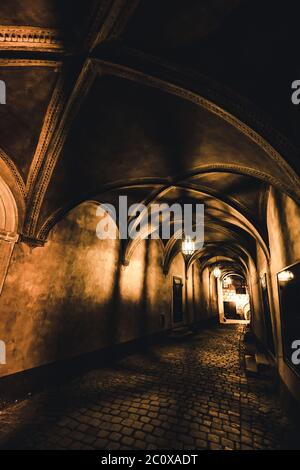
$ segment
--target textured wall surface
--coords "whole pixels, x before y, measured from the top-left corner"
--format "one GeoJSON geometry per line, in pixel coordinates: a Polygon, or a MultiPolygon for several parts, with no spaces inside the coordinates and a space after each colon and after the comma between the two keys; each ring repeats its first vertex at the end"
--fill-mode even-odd
{"type": "MultiPolygon", "coordinates": [[[[0,329],[0,338],[7,343],[7,364],[0,367],[0,375],[5,375],[62,359],[71,357],[157,332],[162,329],[162,314],[165,318],[165,328],[170,328],[172,324],[172,276],[180,276],[184,282],[183,293],[184,299],[186,294],[184,263],[180,253],[173,261],[168,276],[164,275],[162,269],[162,248],[156,240],[142,242],[133,253],[129,266],[124,266],[120,263],[119,244],[118,240],[99,240],[94,233],[99,220],[96,216],[96,205],[92,203],[84,203],[69,213],[65,219],[58,223],[45,246],[32,249],[22,243],[16,244],[0,301],[1,318],[0,329]]],[[[201,317],[199,281],[199,269],[197,265],[190,271],[188,292],[189,304],[185,311],[185,319],[190,322],[201,317]]]]}
{"type": "MultiPolygon", "coordinates": [[[[269,240],[270,260],[269,266],[266,258],[261,248],[257,247],[258,282],[263,274],[267,273],[270,306],[272,311],[273,328],[275,333],[278,356],[282,357],[281,344],[280,313],[277,280],[277,273],[292,264],[300,260],[300,210],[291,198],[271,188],[270,190],[267,209],[267,224],[269,240]]],[[[264,338],[263,311],[262,315],[256,316],[257,322],[255,326],[257,335],[262,341],[264,338]]],[[[259,305],[259,296],[256,294],[254,301],[259,305]]],[[[259,292],[261,289],[258,284],[259,292]]]]}
{"type": "MultiPolygon", "coordinates": [[[[300,261],[300,210],[291,198],[271,188],[269,196],[267,212],[267,222],[269,238],[269,245],[271,257],[269,268],[269,273],[267,264],[262,252],[258,248],[258,271],[260,275],[266,272],[268,273],[268,285],[273,327],[279,372],[281,377],[284,382],[295,396],[300,394],[300,383],[299,379],[285,363],[283,360],[281,333],[280,304],[278,292],[277,273],[290,265],[300,261]]],[[[262,315],[259,323],[263,322],[262,315]]]]}

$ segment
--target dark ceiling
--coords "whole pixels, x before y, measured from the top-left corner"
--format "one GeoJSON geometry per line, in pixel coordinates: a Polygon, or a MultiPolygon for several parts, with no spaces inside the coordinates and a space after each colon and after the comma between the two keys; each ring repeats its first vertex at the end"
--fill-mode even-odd
{"type": "Polygon", "coordinates": [[[166,59],[171,62],[192,68],[223,83],[250,100],[267,114],[269,119],[296,144],[300,145],[299,134],[299,109],[291,105],[291,82],[299,77],[300,69],[300,62],[297,58],[300,35],[299,30],[300,5],[299,1],[244,0],[189,0],[185,1],[163,0],[147,0],[140,3],[132,20],[127,26],[124,36],[124,42],[129,46],[166,59]]]}
{"type": "Polygon", "coordinates": [[[69,37],[78,37],[84,30],[87,26],[96,5],[96,0],[39,0],[11,0],[7,2],[1,2],[0,7],[0,13],[1,25],[12,26],[29,26],[50,29],[56,29],[60,30],[62,36],[69,37]]]}
{"type": "Polygon", "coordinates": [[[297,57],[300,4],[292,1],[278,2],[250,0],[95,0],[91,1],[51,0],[13,0],[0,4],[0,79],[6,82],[8,104],[0,106],[1,159],[7,165],[14,183],[10,186],[17,199],[23,198],[25,210],[20,229],[24,240],[36,243],[45,241],[50,230],[67,211],[86,200],[113,201],[120,194],[127,193],[132,201],[161,200],[192,200],[205,202],[207,209],[207,244],[240,242],[254,257],[253,239],[267,246],[265,221],[266,199],[270,183],[300,202],[299,165],[299,108],[291,104],[291,82],[300,77],[297,57]]]}

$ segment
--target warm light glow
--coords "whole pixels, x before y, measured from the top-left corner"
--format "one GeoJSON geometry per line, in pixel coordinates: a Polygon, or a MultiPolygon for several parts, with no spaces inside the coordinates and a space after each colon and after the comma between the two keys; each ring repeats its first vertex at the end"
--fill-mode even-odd
{"type": "Polygon", "coordinates": [[[227,285],[231,285],[232,284],[232,280],[230,276],[226,277],[224,280],[224,284],[227,285]]]}
{"type": "Polygon", "coordinates": [[[261,276],[261,284],[264,289],[267,287],[265,275],[261,276]]]}
{"type": "Polygon", "coordinates": [[[236,304],[237,307],[242,307],[248,303],[248,298],[247,294],[235,294],[233,298],[233,300],[236,304]]]}
{"type": "Polygon", "coordinates": [[[195,251],[195,243],[191,238],[190,236],[187,236],[182,243],[182,251],[184,255],[192,255],[195,251]]]}
{"type": "Polygon", "coordinates": [[[281,282],[287,282],[293,279],[294,278],[294,274],[290,271],[283,271],[278,274],[278,280],[281,282]]]}
{"type": "Polygon", "coordinates": [[[216,278],[220,278],[221,276],[221,269],[218,267],[216,267],[213,272],[213,273],[215,277],[216,278]]]}

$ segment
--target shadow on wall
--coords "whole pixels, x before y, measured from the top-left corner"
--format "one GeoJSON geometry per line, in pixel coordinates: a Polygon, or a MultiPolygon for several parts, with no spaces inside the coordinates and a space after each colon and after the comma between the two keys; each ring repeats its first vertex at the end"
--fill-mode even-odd
{"type": "MultiPolygon", "coordinates": [[[[158,240],[146,240],[140,243],[133,254],[129,266],[122,266],[119,240],[99,240],[96,236],[96,226],[99,220],[96,216],[96,205],[90,202],[82,204],[70,212],[65,219],[58,223],[45,246],[32,249],[22,243],[16,245],[0,302],[1,313],[0,336],[7,344],[7,364],[0,369],[0,375],[5,375],[100,349],[118,343],[129,341],[162,330],[161,314],[165,314],[166,319],[165,329],[171,326],[171,283],[172,269],[167,277],[163,273],[163,254],[158,240]]],[[[184,267],[179,258],[174,260],[172,268],[180,275],[184,277],[184,267]]]]}
{"type": "Polygon", "coordinates": [[[291,198],[271,187],[270,191],[268,205],[268,216],[267,220],[271,252],[272,262],[278,271],[295,262],[300,258],[300,209],[291,198]]]}

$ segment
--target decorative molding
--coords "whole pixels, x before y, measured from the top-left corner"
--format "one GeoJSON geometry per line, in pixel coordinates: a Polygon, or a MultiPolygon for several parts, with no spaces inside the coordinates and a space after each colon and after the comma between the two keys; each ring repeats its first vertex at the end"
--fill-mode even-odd
{"type": "Polygon", "coordinates": [[[65,49],[64,42],[58,30],[37,27],[25,26],[10,26],[0,25],[0,50],[25,51],[59,52],[64,52],[65,49]]]}
{"type": "Polygon", "coordinates": [[[133,69],[150,68],[152,75],[153,67],[159,67],[161,78],[164,75],[170,76],[170,73],[182,83],[186,84],[184,88],[204,96],[220,106],[227,111],[232,113],[235,117],[240,117],[242,121],[248,124],[251,129],[255,129],[259,134],[272,141],[274,138],[274,143],[282,155],[288,155],[298,161],[299,157],[299,152],[283,134],[273,127],[270,121],[270,116],[265,113],[246,98],[233,90],[227,86],[216,81],[212,78],[204,75],[193,69],[169,62],[169,61],[142,51],[123,46],[119,46],[118,57],[125,55],[127,61],[124,65],[133,60],[139,62],[133,69]]]}
{"type": "MultiPolygon", "coordinates": [[[[28,188],[32,187],[31,196],[28,206],[29,210],[25,231],[27,235],[34,236],[37,230],[39,214],[47,188],[58,158],[65,141],[73,119],[76,115],[81,103],[88,92],[98,72],[117,76],[165,91],[192,102],[225,120],[253,141],[267,153],[276,163],[285,176],[286,181],[282,182],[272,175],[268,175],[258,170],[234,164],[216,164],[191,170],[185,177],[206,171],[227,171],[250,175],[268,182],[276,186],[300,203],[300,180],[288,164],[281,156],[262,136],[231,114],[213,102],[194,92],[175,84],[126,66],[99,59],[91,59],[86,62],[84,66],[58,126],[55,130],[55,134],[51,139],[43,157],[42,145],[37,149],[35,162],[28,183],[28,188]]],[[[45,223],[40,230],[44,235],[45,223]]],[[[51,132],[45,128],[45,135],[51,132]]],[[[183,180],[185,175],[181,175],[179,180],[183,180]]],[[[176,181],[176,177],[171,180],[176,181]]]]}
{"type": "Polygon", "coordinates": [[[195,254],[195,259],[201,259],[202,255],[205,260],[202,259],[201,262],[200,273],[207,267],[211,260],[216,258],[220,259],[222,257],[228,257],[235,261],[239,260],[243,265],[246,271],[248,271],[247,258],[253,262],[253,258],[249,251],[245,249],[240,245],[235,244],[234,246],[228,243],[221,247],[213,243],[211,243],[206,245],[205,250],[201,251],[195,254]],[[219,254],[218,250],[220,250],[223,249],[223,253],[219,254]],[[245,261],[244,256],[246,259],[245,261]]]}
{"type": "Polygon", "coordinates": [[[98,3],[98,7],[94,13],[89,33],[87,39],[89,49],[92,50],[101,43],[110,39],[117,39],[124,29],[131,16],[135,10],[140,0],[100,0],[98,3]]]}
{"type": "MultiPolygon", "coordinates": [[[[141,212],[138,217],[128,217],[128,227],[131,223],[131,228],[134,229],[138,226],[148,211],[149,207],[154,203],[159,200],[165,195],[172,190],[173,186],[174,185],[170,184],[158,189],[146,199],[140,202],[147,208],[141,212]]],[[[123,253],[123,259],[122,261],[124,265],[130,264],[128,263],[134,251],[136,246],[140,243],[141,239],[139,238],[134,239],[128,238],[124,240],[123,253]]],[[[148,236],[151,232],[150,230],[148,236]]]]}
{"type": "MultiPolygon", "coordinates": [[[[80,198],[72,200],[69,204],[59,208],[47,218],[37,232],[38,239],[46,240],[52,228],[72,209],[83,202],[95,198],[101,194],[111,191],[122,190],[136,187],[153,186],[153,190],[157,185],[161,186],[160,190],[173,186],[190,185],[189,178],[198,175],[213,172],[226,172],[243,175],[252,176],[261,180],[265,181],[278,187],[283,191],[287,193],[289,189],[283,185],[270,175],[264,173],[253,169],[233,164],[220,163],[218,164],[202,165],[196,169],[179,176],[171,178],[143,178],[118,181],[106,184],[98,188],[97,193],[91,193],[83,195],[80,198]]],[[[250,223],[259,231],[254,221],[250,220],[250,223]]],[[[192,185],[188,187],[192,190],[198,190],[192,185]]],[[[223,202],[230,205],[229,201],[222,199],[223,202]]],[[[231,206],[240,211],[236,204],[231,206]]],[[[249,216],[244,215],[247,220],[249,220],[249,216]]]]}
{"type": "Polygon", "coordinates": [[[21,234],[19,238],[19,242],[22,242],[26,244],[31,247],[43,247],[45,243],[45,240],[41,240],[38,238],[28,236],[24,234],[21,234]]]}
{"type": "MultiPolygon", "coordinates": [[[[92,200],[91,196],[88,198],[84,198],[80,201],[74,202],[74,203],[59,209],[49,217],[41,228],[38,234],[38,238],[44,241],[46,241],[48,235],[51,229],[72,209],[81,203],[88,200],[92,200]]],[[[258,228],[250,221],[253,226],[252,227],[244,227],[237,224],[233,224],[223,221],[218,228],[218,231],[227,235],[229,234],[236,235],[232,231],[233,226],[246,232],[251,235],[253,230],[254,236],[266,254],[267,259],[269,257],[268,249],[263,238],[260,233],[258,228]]],[[[134,251],[136,246],[140,243],[141,239],[125,241],[122,252],[123,252],[122,261],[123,265],[127,266],[134,251]]],[[[157,239],[161,242],[162,248],[165,253],[164,267],[168,263],[167,259],[177,241],[173,236],[165,247],[160,239],[157,239]]],[[[180,185],[176,185],[176,183],[172,182],[169,187],[165,186],[161,189],[161,194],[163,194],[169,189],[173,187],[183,187],[180,185]]],[[[221,200],[231,208],[236,209],[235,204],[231,206],[229,202],[221,200]]],[[[206,223],[206,227],[215,228],[214,224],[210,222],[206,223]]],[[[191,189],[193,191],[202,192],[200,189],[190,188],[186,186],[187,189],[191,189]]],[[[247,215],[238,213],[248,220],[247,215]]],[[[159,192],[157,192],[155,197],[159,197],[159,192]]],[[[112,189],[107,188],[107,192],[112,189]]],[[[97,196],[94,195],[94,201],[97,196]]],[[[123,190],[124,188],[118,188],[123,190]]],[[[149,198],[149,204],[150,202],[150,196],[149,198]]],[[[136,186],[135,182],[134,186],[136,186]]],[[[155,198],[151,200],[155,200],[155,198]]]]}
{"type": "MultiPolygon", "coordinates": [[[[146,200],[140,202],[145,205],[148,209],[151,204],[160,201],[163,197],[166,194],[174,188],[179,189],[185,189],[189,191],[208,196],[221,202],[238,213],[239,217],[243,217],[249,225],[241,228],[249,233],[253,232],[254,237],[265,252],[269,255],[266,241],[260,230],[258,221],[253,220],[253,217],[249,213],[247,208],[230,197],[227,197],[213,190],[194,185],[184,181],[173,181],[173,182],[157,191],[146,200]]],[[[129,238],[124,241],[124,249],[123,264],[128,263],[136,247],[140,243],[141,239],[140,238],[134,239],[129,238]]],[[[139,223],[144,215],[144,211],[136,218],[129,218],[128,225],[134,220],[133,227],[134,229],[139,223]]],[[[232,217],[238,220],[237,213],[232,217]]],[[[205,227],[210,226],[206,222],[205,227]]],[[[205,205],[209,208],[209,203],[205,205]]],[[[168,245],[165,250],[168,251],[168,245]]],[[[240,225],[234,225],[238,227],[240,225]]]]}
{"type": "Polygon", "coordinates": [[[0,293],[1,295],[2,291],[7,275],[14,247],[17,239],[16,238],[10,239],[4,239],[0,236],[0,293]]]}
{"type": "MultiPolygon", "coordinates": [[[[209,250],[213,248],[215,252],[215,249],[221,249],[213,244],[207,244],[208,251],[207,249],[200,250],[193,255],[189,261],[188,268],[196,261],[202,258],[200,265],[200,272],[202,272],[206,267],[210,267],[212,260],[217,258],[218,264],[222,264],[222,257],[224,258],[228,257],[228,258],[236,256],[238,260],[244,264],[244,266],[247,270],[247,265],[245,261],[240,254],[238,256],[237,251],[234,253],[230,253],[230,247],[227,246],[225,249],[225,253],[217,256],[213,253],[210,256],[209,250]],[[202,260],[205,259],[205,261],[202,260]]],[[[247,252],[247,256],[251,257],[250,253],[247,252]]],[[[247,251],[241,250],[245,253],[247,251]]]]}
{"type": "Polygon", "coordinates": [[[140,0],[124,0],[123,3],[123,8],[119,10],[119,14],[114,13],[110,22],[111,24],[110,33],[106,36],[110,39],[117,39],[122,33],[131,17],[139,4],[140,0]]]}
{"type": "MultiPolygon", "coordinates": [[[[109,184],[105,185],[96,192],[98,193],[91,193],[83,195],[79,198],[75,199],[71,201],[67,204],[59,208],[46,219],[43,224],[40,228],[37,234],[37,237],[45,241],[47,238],[52,228],[61,220],[62,220],[67,213],[82,203],[88,201],[95,201],[95,199],[99,197],[99,195],[112,191],[119,190],[124,190],[134,188],[139,188],[145,186],[149,187],[150,182],[148,177],[144,179],[148,182],[143,184],[142,181],[139,185],[137,180],[132,180],[131,184],[128,182],[118,182],[115,184],[109,184]]],[[[159,184],[156,180],[152,180],[153,185],[160,184],[165,184],[166,180],[159,180],[159,184]]]]}
{"type": "Polygon", "coordinates": [[[55,60],[35,59],[24,59],[0,58],[0,67],[47,67],[56,68],[61,66],[62,62],[60,61],[55,60]]]}
{"type": "MultiPolygon", "coordinates": [[[[64,53],[73,51],[69,44],[63,36],[60,30],[51,28],[45,28],[29,26],[23,26],[0,25],[0,50],[18,51],[64,53]]],[[[90,27],[87,36],[83,41],[86,41],[88,50],[91,50],[104,41],[110,39],[115,39],[119,37],[138,4],[140,0],[99,0],[96,7],[92,12],[90,16],[90,27]]]]}
{"type": "Polygon", "coordinates": [[[197,167],[184,176],[187,177],[197,176],[199,174],[207,172],[220,172],[224,171],[237,174],[244,175],[248,175],[256,178],[266,182],[278,188],[296,200],[300,205],[300,195],[294,193],[287,184],[283,183],[273,176],[260,170],[249,167],[243,165],[232,163],[216,163],[212,164],[208,164],[197,167]]]}
{"type": "Polygon", "coordinates": [[[249,221],[257,230],[259,233],[259,223],[258,219],[253,217],[253,215],[245,205],[233,197],[232,196],[228,196],[204,185],[199,185],[192,182],[194,181],[188,179],[182,182],[181,181],[176,184],[176,187],[180,189],[181,188],[186,189],[190,191],[195,191],[199,193],[203,193],[205,195],[218,200],[223,203],[230,206],[237,211],[249,221]]]}
{"type": "Polygon", "coordinates": [[[99,72],[120,77],[121,78],[139,83],[143,85],[159,89],[165,92],[176,95],[197,105],[205,109],[223,119],[237,129],[261,148],[279,167],[288,178],[292,184],[295,194],[300,202],[300,179],[291,167],[267,140],[239,119],[229,112],[225,111],[223,108],[206,98],[193,91],[155,76],[143,72],[134,68],[100,59],[94,59],[99,67],[99,72]]]}
{"type": "Polygon", "coordinates": [[[109,35],[123,9],[124,5],[125,3],[126,5],[126,0],[114,0],[110,8],[109,12],[101,26],[101,27],[94,40],[92,48],[96,47],[96,46],[109,38],[109,35]]]}
{"type": "Polygon", "coordinates": [[[59,124],[55,131],[51,139],[44,157],[43,165],[39,173],[39,177],[34,186],[30,200],[28,202],[28,214],[24,231],[27,236],[34,236],[37,225],[42,203],[58,158],[67,137],[69,129],[79,109],[81,104],[88,92],[97,74],[97,73],[91,61],[87,60],[84,65],[77,81],[64,109],[62,116],[60,116],[59,124]]]}
{"type": "Polygon", "coordinates": [[[89,50],[93,49],[97,37],[100,29],[105,19],[109,13],[109,8],[111,7],[113,0],[98,0],[96,7],[92,13],[90,17],[90,24],[88,32],[86,37],[87,47],[89,50]]]}
{"type": "Polygon", "coordinates": [[[26,190],[27,190],[29,199],[30,199],[37,179],[38,173],[43,163],[49,146],[52,139],[60,117],[66,102],[65,89],[65,78],[64,74],[60,74],[45,115],[43,125],[40,134],[39,139],[30,168],[26,184],[26,190]]]}
{"type": "Polygon", "coordinates": [[[12,243],[13,241],[13,243],[17,242],[19,238],[19,234],[18,234],[14,232],[9,232],[1,230],[0,231],[0,240],[12,243]]]}
{"type": "MultiPolygon", "coordinates": [[[[218,250],[225,250],[229,247],[233,250],[237,248],[243,252],[252,259],[252,257],[249,250],[243,247],[239,242],[241,238],[235,239],[235,244],[234,246],[229,242],[222,243],[222,245],[218,244],[215,242],[206,243],[203,247],[195,252],[190,259],[188,265],[188,269],[190,266],[192,261],[198,259],[199,256],[201,256],[213,247],[215,251],[218,250]]],[[[183,254],[180,249],[174,250],[178,241],[174,236],[169,239],[165,247],[165,255],[163,269],[164,274],[168,274],[169,269],[173,259],[179,253],[183,254]]],[[[232,228],[230,223],[221,221],[223,222],[219,222],[218,231],[227,235],[231,233],[232,228]]],[[[204,227],[215,228],[214,224],[206,223],[204,227]]],[[[270,257],[267,255],[267,259],[270,257]]]]}
{"type": "Polygon", "coordinates": [[[0,150],[0,157],[5,163],[13,177],[20,192],[23,198],[25,199],[27,194],[25,184],[23,179],[18,169],[10,157],[1,149],[0,150]]]}

